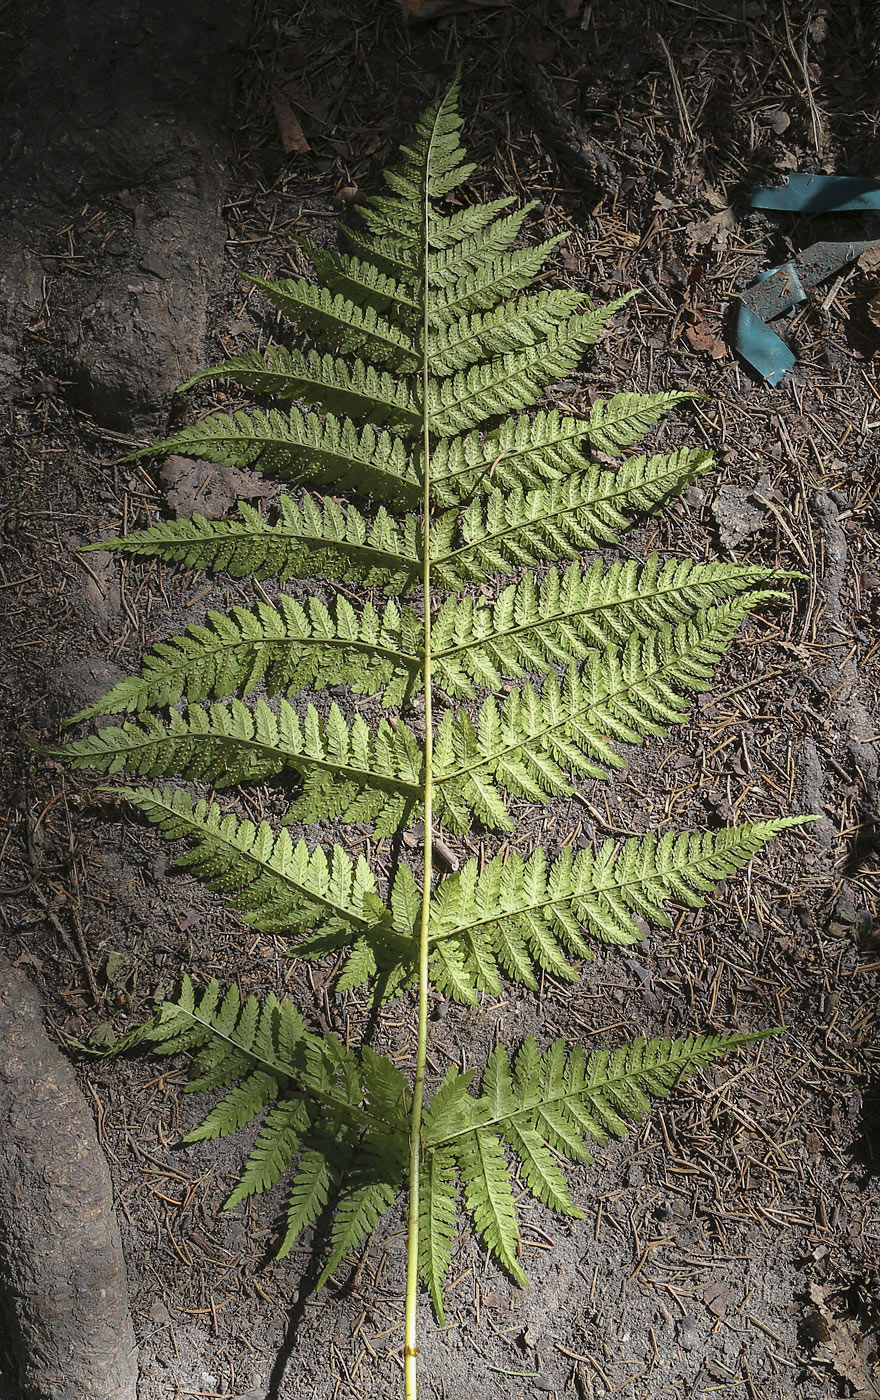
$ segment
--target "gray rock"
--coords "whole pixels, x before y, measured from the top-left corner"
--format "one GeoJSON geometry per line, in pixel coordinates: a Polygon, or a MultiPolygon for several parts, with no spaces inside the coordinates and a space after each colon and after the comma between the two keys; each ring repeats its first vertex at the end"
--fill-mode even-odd
{"type": "Polygon", "coordinates": [[[97,1140],[93,1119],[69,1064],[45,1033],[37,991],[19,969],[0,957],[0,1122],[4,1127],[0,1169],[0,1297],[9,1323],[9,1337],[18,1357],[22,1393],[35,1400],[136,1400],[137,1350],[128,1305],[126,1274],[107,1164],[97,1140]]]}

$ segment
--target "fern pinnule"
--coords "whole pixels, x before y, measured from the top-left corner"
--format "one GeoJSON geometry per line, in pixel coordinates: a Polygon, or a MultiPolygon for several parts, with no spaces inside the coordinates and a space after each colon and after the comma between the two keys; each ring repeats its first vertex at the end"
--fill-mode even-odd
{"type": "Polygon", "coordinates": [[[697,401],[704,396],[687,391],[667,391],[651,394],[643,394],[630,392],[618,393],[608,400],[596,399],[591,405],[589,413],[584,422],[585,434],[594,449],[616,456],[625,448],[631,446],[660,422],[670,410],[682,403],[697,401]]]}

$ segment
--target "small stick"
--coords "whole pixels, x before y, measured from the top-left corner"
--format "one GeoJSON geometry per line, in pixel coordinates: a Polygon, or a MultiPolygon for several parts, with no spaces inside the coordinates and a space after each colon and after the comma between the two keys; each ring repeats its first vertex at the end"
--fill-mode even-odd
{"type": "Polygon", "coordinates": [[[692,144],[695,139],[694,133],[687,110],[682,89],[677,75],[671,53],[662,36],[658,32],[657,37],[665,55],[669,69],[674,93],[681,123],[685,134],[692,144]]]}
{"type": "Polygon", "coordinates": [[[458,871],[460,863],[456,854],[436,832],[432,832],[432,843],[434,852],[446,865],[450,871],[454,872],[458,871]]]}

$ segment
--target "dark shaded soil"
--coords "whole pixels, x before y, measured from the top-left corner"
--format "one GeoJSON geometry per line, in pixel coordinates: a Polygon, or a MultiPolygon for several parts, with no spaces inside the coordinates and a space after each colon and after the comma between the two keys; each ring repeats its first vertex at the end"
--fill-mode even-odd
{"type": "MultiPolygon", "coordinates": [[[[568,233],[552,275],[605,301],[634,285],[643,288],[580,372],[552,393],[572,409],[624,389],[693,388],[707,397],[653,440],[711,446],[719,467],[669,512],[626,536],[626,551],[759,562],[801,571],[791,606],[767,611],[745,629],[713,692],[674,737],[632,753],[630,771],[611,785],[583,784],[580,802],[517,810],[517,847],[548,846],[811,810],[822,822],[780,842],[696,916],[682,913],[631,955],[601,953],[572,990],[547,980],[539,1001],[511,992],[475,1012],[453,1007],[433,1025],[432,1068],[481,1062],[494,1037],[578,1035],[591,1047],[645,1035],[786,1023],[787,1034],[682,1093],[573,1180],[588,1220],[562,1224],[535,1206],[522,1241],[532,1288],[514,1289],[464,1233],[455,1255],[445,1330],[423,1308],[423,1387],[441,1397],[744,1395],[753,1400],[880,1394],[874,1337],[880,1297],[877,1169],[878,775],[878,334],[867,312],[879,273],[858,267],[818,290],[785,327],[800,362],[778,392],[759,386],[729,353],[733,296],[761,271],[830,232],[828,222],[749,213],[749,187],[796,169],[869,175],[878,169],[875,60],[880,26],[872,5],[640,3],[477,8],[408,28],[392,2],[259,7],[249,40],[243,10],[154,6],[12,7],[5,126],[18,135],[5,186],[5,333],[0,345],[8,481],[2,514],[3,724],[10,757],[3,822],[2,949],[42,990],[51,1035],[94,1040],[143,1016],[184,970],[260,992],[288,989],[322,1026],[357,1037],[367,1010],[358,997],[335,998],[328,967],[306,971],[286,960],[284,941],[244,929],[221,903],[178,872],[157,837],[90,784],[27,752],[19,736],[54,742],[65,717],[136,666],[147,645],[254,594],[249,586],[76,554],[77,545],[150,522],[169,505],[196,510],[219,484],[124,460],[127,452],[169,423],[228,401],[204,391],[182,405],[171,391],[194,367],[263,342],[275,322],[237,271],[274,275],[307,267],[292,238],[325,243],[358,190],[372,191],[396,144],[460,58],[467,147],[479,166],[470,194],[537,199],[532,234],[568,233]],[[310,150],[283,154],[277,89],[299,121],[310,150]]],[[[281,1193],[220,1215],[244,1146],[178,1146],[205,1106],[178,1096],[183,1077],[172,1062],[75,1062],[113,1175],[140,1354],[140,1400],[209,1396],[339,1397],[401,1393],[402,1219],[391,1217],[348,1278],[316,1295],[309,1248],[273,1261],[281,1193]]],[[[407,1000],[382,1016],[375,1047],[404,1052],[412,1045],[413,1009],[407,1000]]],[[[388,870],[387,842],[373,844],[376,868],[388,870]]]]}

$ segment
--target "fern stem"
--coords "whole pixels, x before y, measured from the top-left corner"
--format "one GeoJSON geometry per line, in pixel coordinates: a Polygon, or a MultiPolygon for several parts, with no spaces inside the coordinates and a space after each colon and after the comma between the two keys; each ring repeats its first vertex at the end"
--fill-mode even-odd
{"type": "MultiPolygon", "coordinates": [[[[419,1258],[419,1199],[421,1152],[421,1130],[427,1055],[429,971],[429,933],[433,863],[433,730],[431,620],[431,492],[429,401],[429,238],[431,209],[426,177],[423,198],[423,309],[421,363],[422,397],[423,473],[422,581],[423,587],[423,688],[425,712],[424,777],[423,880],[419,935],[418,972],[418,1028],[410,1130],[409,1183],[405,1320],[405,1400],[417,1400],[417,1333],[419,1258]]],[[[430,170],[430,146],[426,155],[425,170],[430,170]]]]}

